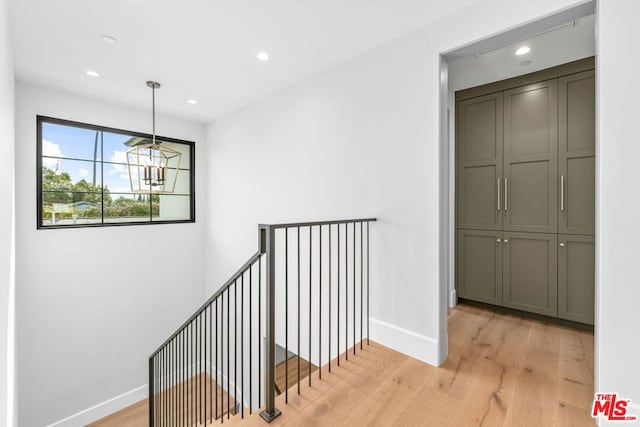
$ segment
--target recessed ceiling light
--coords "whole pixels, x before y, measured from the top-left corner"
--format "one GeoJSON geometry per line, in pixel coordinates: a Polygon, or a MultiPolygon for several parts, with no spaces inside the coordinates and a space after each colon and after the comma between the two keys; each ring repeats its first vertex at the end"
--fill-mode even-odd
{"type": "Polygon", "coordinates": [[[516,50],[515,54],[519,56],[524,55],[530,52],[530,47],[526,46],[522,46],[516,50]]]}
{"type": "Polygon", "coordinates": [[[256,56],[257,59],[261,61],[268,61],[270,58],[269,54],[267,52],[261,51],[263,52],[259,52],[256,56]]]}
{"type": "Polygon", "coordinates": [[[189,99],[187,102],[188,104],[195,105],[197,104],[197,101],[193,99],[189,99]]]}
{"type": "Polygon", "coordinates": [[[86,74],[89,76],[94,77],[98,77],[101,75],[97,72],[92,70],[86,70],[86,74]]]}
{"type": "Polygon", "coordinates": [[[108,35],[103,35],[102,38],[104,42],[111,44],[115,44],[117,43],[117,39],[115,37],[108,35]]]}

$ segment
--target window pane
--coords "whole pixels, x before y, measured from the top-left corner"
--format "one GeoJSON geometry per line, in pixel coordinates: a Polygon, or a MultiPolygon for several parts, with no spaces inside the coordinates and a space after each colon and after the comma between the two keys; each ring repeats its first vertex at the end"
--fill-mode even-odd
{"type": "Polygon", "coordinates": [[[65,225],[88,224],[100,223],[102,218],[101,210],[102,206],[101,199],[103,194],[97,193],[57,192],[43,192],[42,197],[42,221],[43,225],[65,225]]]}
{"type": "Polygon", "coordinates": [[[104,173],[103,177],[105,188],[114,193],[131,193],[131,187],[128,168],[127,164],[122,164],[106,163],[103,164],[104,169],[104,173]]]}
{"type": "MultiPolygon", "coordinates": [[[[132,141],[133,136],[120,134],[105,132],[104,135],[104,161],[125,164],[127,163],[126,152],[133,147],[125,145],[126,143],[132,141]]],[[[135,138],[135,140],[139,140],[139,138],[135,138]]]]}
{"type": "Polygon", "coordinates": [[[163,141],[161,145],[176,151],[182,154],[181,159],[180,165],[180,169],[186,169],[186,170],[190,169],[191,147],[189,144],[184,144],[168,142],[163,141]]]}
{"type": "Polygon", "coordinates": [[[191,182],[190,181],[191,177],[190,171],[179,170],[176,182],[174,194],[183,195],[189,195],[190,193],[191,182]]]}
{"type": "Polygon", "coordinates": [[[191,201],[189,196],[177,195],[170,194],[172,195],[154,195],[154,200],[158,200],[158,210],[154,208],[153,221],[191,220],[190,209],[190,203],[191,201]]]}
{"type": "Polygon", "coordinates": [[[44,122],[42,125],[42,155],[51,157],[83,159],[92,161],[101,159],[101,132],[99,131],[44,122]]]}
{"type": "MultiPolygon", "coordinates": [[[[110,193],[109,201],[105,196],[104,217],[104,223],[131,222],[150,222],[150,206],[149,195],[137,194],[118,194],[110,193]]],[[[154,211],[158,211],[158,203],[154,201],[154,211]]]]}
{"type": "Polygon", "coordinates": [[[99,162],[71,160],[65,159],[58,159],[42,157],[42,187],[43,191],[60,191],[83,192],[101,192],[101,166],[99,162]]]}

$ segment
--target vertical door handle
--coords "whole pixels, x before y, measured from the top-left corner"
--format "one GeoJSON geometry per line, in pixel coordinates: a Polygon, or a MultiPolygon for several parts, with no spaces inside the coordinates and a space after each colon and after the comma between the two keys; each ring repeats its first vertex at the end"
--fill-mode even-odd
{"type": "Polygon", "coordinates": [[[504,193],[505,191],[504,198],[504,210],[507,211],[508,209],[508,180],[506,177],[504,180],[504,193]]]}
{"type": "Polygon", "coordinates": [[[497,210],[500,211],[501,209],[501,180],[499,177],[497,180],[497,210]]]}
{"type": "Polygon", "coordinates": [[[565,185],[565,178],[564,174],[561,174],[560,196],[560,198],[561,211],[565,211],[565,205],[564,207],[565,201],[565,197],[564,193],[565,185]]]}

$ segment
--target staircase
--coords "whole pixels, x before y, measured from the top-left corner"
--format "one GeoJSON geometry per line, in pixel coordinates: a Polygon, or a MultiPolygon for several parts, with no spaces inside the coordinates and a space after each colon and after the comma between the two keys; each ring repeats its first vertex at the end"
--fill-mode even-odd
{"type": "Polygon", "coordinates": [[[259,249],[242,267],[149,357],[149,426],[201,426],[255,420],[254,413],[259,414],[262,421],[270,422],[291,410],[290,397],[299,405],[301,394],[317,392],[312,387],[313,381],[320,384],[330,380],[336,370],[340,371],[369,344],[369,281],[370,225],[376,218],[260,225],[258,235],[259,249]]]}

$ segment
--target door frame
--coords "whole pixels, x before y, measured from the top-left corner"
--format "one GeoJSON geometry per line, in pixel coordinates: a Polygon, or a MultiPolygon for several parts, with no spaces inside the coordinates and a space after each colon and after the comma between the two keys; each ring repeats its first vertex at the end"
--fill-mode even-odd
{"type": "MultiPolygon", "coordinates": [[[[460,47],[440,52],[439,65],[439,107],[440,126],[439,130],[440,198],[440,228],[439,243],[440,263],[439,304],[439,329],[438,342],[439,362],[443,363],[448,354],[448,308],[455,306],[457,298],[455,284],[456,248],[456,173],[455,110],[456,98],[454,93],[449,91],[448,70],[449,55],[470,49],[474,44],[487,46],[493,38],[499,37],[503,44],[511,35],[513,43],[522,40],[522,31],[526,31],[525,27],[539,27],[545,25],[545,20],[553,21],[554,17],[545,17],[533,23],[529,23],[498,35],[492,34],[473,40],[460,47]]],[[[598,272],[600,268],[599,252],[600,230],[598,224],[600,196],[599,192],[601,179],[600,175],[599,160],[601,153],[601,144],[598,131],[599,123],[599,66],[597,60],[595,64],[596,82],[595,99],[596,117],[595,147],[596,159],[595,182],[595,209],[596,225],[594,233],[595,244],[594,347],[594,389],[598,391],[599,377],[599,304],[600,286],[598,272]]],[[[597,17],[596,0],[575,7],[575,11],[563,11],[564,14],[574,12],[577,18],[584,16],[584,6],[593,5],[597,17]]],[[[596,58],[599,53],[596,46],[596,58]]]]}

